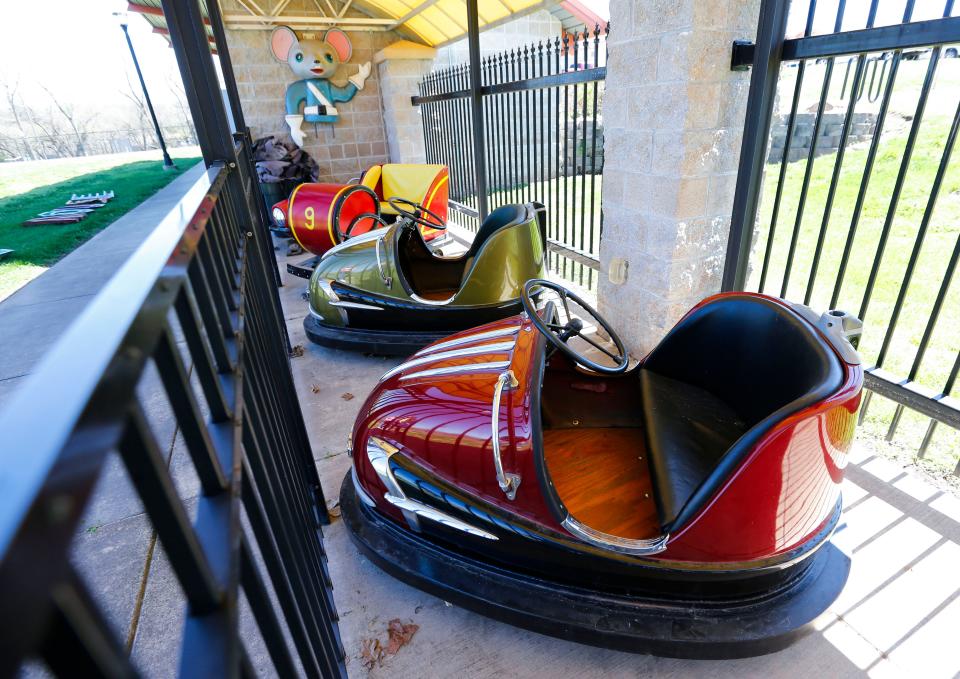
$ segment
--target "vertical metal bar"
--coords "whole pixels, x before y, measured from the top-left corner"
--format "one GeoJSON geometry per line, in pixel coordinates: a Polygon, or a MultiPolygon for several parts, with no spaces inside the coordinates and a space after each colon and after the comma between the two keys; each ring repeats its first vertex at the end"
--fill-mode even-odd
{"type": "MultiPolygon", "coordinates": [[[[512,188],[511,168],[512,162],[512,139],[510,132],[509,93],[498,94],[503,162],[501,169],[501,199],[504,204],[512,202],[511,192],[512,188]]],[[[503,83],[509,80],[506,74],[507,62],[507,54],[505,50],[498,55],[498,82],[503,83]]]]}
{"type": "Polygon", "coordinates": [[[160,0],[169,32],[169,38],[177,60],[198,140],[204,160],[208,166],[217,161],[235,161],[231,132],[221,97],[219,83],[214,67],[203,17],[198,2],[180,2],[176,0],[160,0]]]}
{"type": "MultiPolygon", "coordinates": [[[[813,291],[828,227],[845,154],[847,144],[855,113],[855,107],[859,97],[850,96],[842,129],[822,218],[804,297],[804,304],[809,304],[813,291]]],[[[857,58],[857,63],[852,88],[855,92],[861,84],[864,76],[866,55],[861,54],[857,58]]],[[[866,29],[874,26],[879,0],[872,0],[869,10],[866,25],[866,29]]],[[[847,63],[849,72],[850,59],[847,63]]]]}
{"type": "MultiPolygon", "coordinates": [[[[585,247],[586,231],[586,217],[587,213],[586,198],[587,146],[587,103],[589,83],[584,83],[583,88],[582,113],[581,117],[583,125],[582,142],[583,148],[581,156],[581,174],[580,213],[580,250],[585,252],[589,250],[585,247]]],[[[589,67],[589,29],[585,28],[583,35],[583,57],[585,69],[589,67]]],[[[584,268],[581,264],[579,283],[583,284],[584,268]]]]}
{"type": "Polygon", "coordinates": [[[853,246],[866,195],[880,143],[882,132],[892,95],[901,57],[900,50],[893,54],[890,74],[885,91],[884,97],[875,119],[874,129],[867,155],[856,200],[854,205],[847,236],[840,262],[829,307],[837,308],[842,287],[853,246]]]}
{"type": "MultiPolygon", "coordinates": [[[[885,359],[905,301],[933,213],[951,157],[960,127],[960,104],[958,104],[947,139],[944,144],[943,152],[911,253],[899,290],[876,362],[876,366],[881,366],[885,359]]],[[[930,320],[936,318],[932,315],[930,320]]]]}
{"type": "MultiPolygon", "coordinates": [[[[568,129],[570,99],[568,85],[563,85],[563,115],[560,123],[563,136],[563,157],[562,161],[563,175],[563,227],[562,242],[565,246],[569,246],[570,240],[569,236],[571,211],[568,178],[569,171],[568,164],[570,156],[569,148],[570,140],[568,129]]],[[[569,72],[570,47],[569,40],[569,34],[563,33],[563,48],[564,54],[563,73],[569,72]]],[[[567,258],[563,257],[563,278],[573,275],[567,273],[567,258]]]]}
{"type": "Polygon", "coordinates": [[[721,287],[723,291],[742,290],[745,284],[751,239],[760,200],[759,188],[763,169],[766,146],[776,99],[776,92],[781,52],[788,18],[787,3],[777,0],[762,0],[759,19],[745,123],[724,270],[721,287]]]}
{"type": "Polygon", "coordinates": [[[283,630],[277,617],[260,574],[245,537],[241,534],[240,555],[240,580],[244,593],[266,646],[277,675],[281,677],[295,677],[297,673],[283,634],[283,630]]]}
{"type": "MultiPolygon", "coordinates": [[[[601,80],[594,80],[593,84],[592,111],[591,172],[590,207],[590,227],[589,240],[590,246],[588,252],[592,255],[598,255],[595,230],[595,212],[597,200],[596,193],[596,178],[598,170],[597,163],[597,123],[599,90],[601,85],[601,80]]],[[[598,23],[594,29],[594,67],[598,67],[599,57],[600,28],[598,23]]],[[[593,275],[591,270],[591,281],[593,275]]]]}
{"type": "Polygon", "coordinates": [[[899,202],[900,197],[912,156],[913,151],[933,81],[940,53],[940,45],[933,48],[922,88],[906,143],[901,163],[891,196],[887,212],[875,253],[874,259],[864,292],[858,317],[865,321],[881,262],[885,252],[886,245],[899,202]]]}
{"type": "MultiPolygon", "coordinates": [[[[803,219],[810,183],[816,159],[816,150],[819,139],[823,116],[828,97],[834,66],[834,57],[829,57],[825,69],[821,94],[815,116],[811,139],[796,212],[794,225],[791,237],[781,285],[780,297],[786,298],[803,219]]],[[[845,7],[845,0],[839,0],[834,30],[835,33],[840,31],[845,7]]]]}
{"type": "MultiPolygon", "coordinates": [[[[512,151],[510,155],[511,161],[510,183],[511,187],[511,202],[516,204],[519,200],[520,179],[519,160],[516,150],[519,141],[518,126],[517,92],[509,92],[508,96],[509,108],[510,147],[512,151]]],[[[512,48],[508,53],[507,70],[507,82],[516,82],[516,71],[518,56],[512,48]]]]}
{"type": "MultiPolygon", "coordinates": [[[[561,188],[562,164],[561,125],[562,125],[560,101],[560,86],[554,86],[554,110],[551,118],[555,121],[554,128],[554,151],[556,162],[554,168],[556,172],[554,180],[554,192],[555,196],[554,207],[555,218],[552,238],[558,241],[561,239],[562,209],[562,203],[560,194],[561,188]]],[[[555,75],[561,72],[561,37],[555,38],[554,71],[555,75]]],[[[559,273],[560,267],[558,256],[554,253],[553,259],[554,271],[559,273]]]]}
{"type": "MultiPolygon", "coordinates": [[[[539,152],[537,162],[537,174],[538,180],[537,201],[545,205],[550,202],[545,197],[545,191],[547,187],[545,174],[547,169],[546,154],[546,141],[544,137],[544,118],[545,114],[544,103],[544,88],[540,87],[538,91],[538,100],[536,125],[537,133],[536,138],[539,142],[539,152]]],[[[545,58],[543,41],[540,40],[537,47],[537,77],[543,78],[544,74],[545,58]]]]}
{"type": "MultiPolygon", "coordinates": [[[[495,209],[498,205],[498,199],[495,195],[497,181],[495,176],[498,163],[497,155],[498,149],[497,136],[499,132],[493,120],[494,97],[486,96],[484,103],[484,116],[485,128],[490,132],[487,145],[487,182],[490,195],[490,209],[495,209]]],[[[491,85],[490,62],[489,57],[482,60],[482,83],[485,87],[491,85]]]]}
{"type": "Polygon", "coordinates": [[[956,272],[957,266],[960,259],[960,236],[959,234],[946,269],[941,279],[941,284],[918,347],[915,357],[908,374],[908,380],[913,381],[916,377],[935,327],[940,315],[947,294],[956,272]]]}
{"type": "Polygon", "coordinates": [[[917,455],[918,458],[923,459],[925,456],[934,435],[938,422],[937,420],[931,419],[918,450],[917,455]]]}
{"type": "MultiPolygon", "coordinates": [[[[575,84],[573,88],[572,107],[573,111],[572,132],[572,153],[570,157],[572,161],[571,193],[567,198],[571,208],[570,233],[569,247],[576,249],[577,233],[577,200],[577,155],[579,118],[578,111],[579,86],[575,84]]],[[[572,37],[573,57],[573,71],[579,70],[579,42],[578,37],[575,33],[572,37]]],[[[572,275],[578,268],[582,275],[582,270],[576,263],[572,263],[572,275]]]]}
{"type": "Polygon", "coordinates": [[[488,213],[488,203],[484,149],[486,145],[485,132],[482,111],[482,97],[480,83],[480,57],[478,0],[466,0],[466,7],[468,23],[468,43],[470,62],[470,98],[473,121],[473,141],[476,166],[478,203],[478,210],[481,222],[485,219],[488,213]]]}
{"type": "Polygon", "coordinates": [[[237,132],[241,133],[249,138],[249,131],[246,125],[243,112],[224,28],[219,3],[211,1],[204,3],[217,50],[217,54],[230,106],[232,119],[237,132]]]}

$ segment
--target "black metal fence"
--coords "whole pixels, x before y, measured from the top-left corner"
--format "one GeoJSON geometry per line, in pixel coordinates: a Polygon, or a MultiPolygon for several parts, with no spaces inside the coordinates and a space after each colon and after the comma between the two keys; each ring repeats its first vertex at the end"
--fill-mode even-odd
{"type": "Polygon", "coordinates": [[[960,289],[954,285],[960,252],[960,204],[956,200],[960,179],[950,164],[960,125],[960,61],[952,44],[960,41],[960,22],[952,0],[920,7],[908,0],[895,17],[877,0],[857,6],[841,1],[819,9],[816,0],[787,3],[765,0],[753,59],[741,59],[742,48],[735,49],[734,65],[752,63],[753,75],[724,283],[726,289],[754,289],[825,308],[844,308],[854,312],[866,323],[861,351],[866,362],[867,395],[859,418],[870,417],[890,441],[898,434],[924,456],[935,455],[960,475],[960,405],[952,395],[960,370],[960,289]],[[778,102],[788,123],[773,164],[765,166],[772,119],[778,115],[778,102]],[[843,123],[834,135],[823,135],[824,120],[840,110],[843,123]],[[812,130],[800,133],[797,120],[814,110],[812,130]],[[789,23],[798,25],[803,37],[785,40],[789,23]],[[869,122],[866,136],[854,139],[854,129],[869,122]],[[824,143],[833,143],[833,152],[822,153],[824,143]],[[799,159],[791,146],[803,146],[799,159]],[[938,421],[955,429],[938,428],[938,421]]]}
{"type": "Polygon", "coordinates": [[[428,162],[446,164],[450,169],[452,222],[476,231],[480,222],[478,193],[486,193],[490,210],[507,203],[538,201],[548,206],[549,267],[561,276],[590,289],[596,289],[600,233],[602,229],[601,195],[603,162],[603,125],[600,113],[606,72],[606,31],[597,27],[578,36],[568,35],[483,58],[480,77],[485,138],[486,176],[477,178],[469,88],[469,67],[463,64],[432,73],[425,78],[412,102],[421,109],[428,162]]]}
{"type": "Polygon", "coordinates": [[[237,632],[239,595],[246,597],[275,670],[281,676],[343,674],[343,652],[332,621],[336,618],[319,530],[327,514],[288,363],[285,329],[271,269],[276,267],[267,233],[250,218],[242,193],[247,174],[241,161],[233,169],[221,163],[210,168],[91,303],[0,417],[5,488],[0,504],[1,675],[8,676],[20,661],[37,653],[57,676],[133,675],[134,668],[69,559],[70,546],[92,488],[110,452],[118,451],[177,577],[189,611],[182,632],[181,675],[251,676],[246,647],[237,632]],[[179,494],[136,387],[149,364],[155,365],[202,490],[190,512],[179,494]],[[279,617],[270,598],[275,595],[283,615],[279,617]]]}
{"type": "Polygon", "coordinates": [[[179,633],[179,675],[203,677],[253,677],[258,671],[285,677],[347,676],[320,527],[329,520],[289,365],[289,344],[277,290],[278,272],[230,64],[217,3],[206,3],[235,120],[241,133],[231,136],[198,1],[164,0],[164,10],[207,170],[91,302],[0,415],[0,676],[12,676],[24,662],[38,657],[56,676],[132,676],[155,669],[134,667],[127,645],[117,638],[102,602],[70,559],[78,525],[108,458],[118,454],[177,580],[186,611],[179,633]],[[166,403],[190,462],[175,470],[159,442],[151,414],[158,401],[166,403]],[[198,493],[183,490],[183,477],[197,479],[198,493]],[[159,383],[148,388],[147,374],[159,376],[159,383]],[[248,611],[252,627],[239,632],[248,611]],[[253,667],[254,656],[270,667],[253,667]]]}

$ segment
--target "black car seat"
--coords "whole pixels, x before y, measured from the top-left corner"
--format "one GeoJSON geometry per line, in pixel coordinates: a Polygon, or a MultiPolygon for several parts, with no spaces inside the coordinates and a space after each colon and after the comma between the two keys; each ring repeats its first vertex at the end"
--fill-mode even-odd
{"type": "Polygon", "coordinates": [[[454,258],[445,258],[435,255],[426,244],[419,230],[415,228],[404,229],[397,239],[397,259],[404,285],[409,291],[426,298],[438,298],[449,297],[458,290],[484,243],[496,232],[505,227],[522,223],[529,218],[529,206],[517,204],[503,205],[490,213],[479,229],[469,249],[461,256],[454,258]]]}
{"type": "Polygon", "coordinates": [[[808,322],[780,303],[757,296],[743,294],[720,297],[697,309],[677,324],[644,361],[639,370],[645,433],[658,510],[664,532],[671,532],[693,517],[753,448],[762,435],[791,414],[828,397],[842,385],[843,368],[833,348],[808,322]]]}

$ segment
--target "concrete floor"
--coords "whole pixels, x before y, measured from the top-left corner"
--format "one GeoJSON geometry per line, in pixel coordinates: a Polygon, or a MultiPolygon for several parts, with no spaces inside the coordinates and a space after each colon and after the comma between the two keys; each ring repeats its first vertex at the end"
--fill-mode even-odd
{"type": "MultiPolygon", "coordinates": [[[[960,676],[960,577],[960,499],[929,485],[864,447],[857,447],[848,473],[845,516],[834,542],[852,557],[853,568],[846,590],[811,635],[779,654],[739,661],[680,661],[608,651],[566,642],[513,628],[452,606],[391,579],[357,553],[338,518],[324,532],[349,671],[353,677],[529,677],[606,676],[735,677],[960,676]],[[361,650],[365,639],[387,640],[387,623],[394,618],[420,625],[410,644],[369,671],[362,665],[361,650]]],[[[180,628],[184,613],[182,594],[149,521],[118,459],[110,459],[76,536],[72,559],[100,601],[119,638],[126,639],[135,663],[149,676],[175,676],[179,660],[180,628]]],[[[186,176],[105,231],[0,306],[0,406],[97,290],[139,241],[143,229],[168,210],[186,176]]],[[[400,361],[325,349],[308,343],[302,331],[305,282],[284,273],[285,285],[281,290],[291,340],[305,351],[291,363],[324,490],[331,505],[335,503],[341,479],[349,467],[346,446],[348,432],[365,397],[382,373],[400,361]]],[[[149,368],[138,389],[158,439],[163,442],[180,497],[190,510],[199,488],[155,371],[149,368]]],[[[241,620],[254,666],[265,674],[269,665],[247,613],[241,608],[241,620]]]]}
{"type": "MultiPolygon", "coordinates": [[[[524,631],[449,605],[387,576],[356,551],[339,519],[324,532],[343,640],[349,657],[348,670],[353,677],[635,677],[640,676],[709,677],[893,677],[897,676],[956,677],[960,671],[960,648],[957,644],[960,612],[960,500],[929,485],[896,466],[857,447],[845,487],[846,511],[834,542],[853,559],[849,583],[839,600],[818,622],[816,631],[785,651],[763,657],[731,661],[695,661],[666,659],[597,649],[524,631]],[[364,638],[386,639],[387,623],[395,617],[421,626],[409,645],[368,672],[360,658],[364,638]]],[[[292,342],[304,346],[304,355],[293,360],[294,375],[327,501],[335,502],[341,480],[349,468],[345,442],[359,407],[382,373],[398,362],[323,348],[306,341],[302,330],[304,281],[288,276],[281,294],[292,342]]]]}

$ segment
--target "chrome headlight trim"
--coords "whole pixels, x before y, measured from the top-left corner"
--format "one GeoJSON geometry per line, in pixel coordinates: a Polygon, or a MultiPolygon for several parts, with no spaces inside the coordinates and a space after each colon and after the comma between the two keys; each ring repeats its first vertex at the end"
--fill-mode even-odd
{"type": "Polygon", "coordinates": [[[282,227],[286,226],[286,216],[283,210],[277,206],[272,209],[272,216],[275,222],[278,227],[282,227]]]}
{"type": "MultiPolygon", "coordinates": [[[[406,496],[391,469],[389,459],[400,450],[396,447],[379,438],[371,436],[367,441],[366,448],[368,459],[387,491],[384,495],[385,500],[400,509],[410,528],[419,533],[421,529],[419,519],[426,518],[453,529],[490,540],[499,540],[497,536],[424,503],[406,496]]],[[[354,469],[354,483],[359,485],[354,469]]]]}

